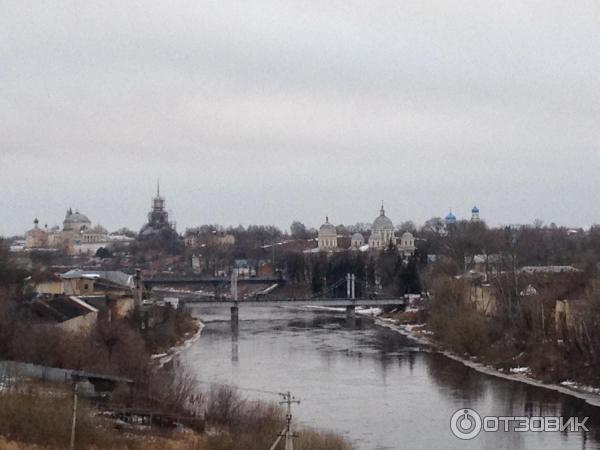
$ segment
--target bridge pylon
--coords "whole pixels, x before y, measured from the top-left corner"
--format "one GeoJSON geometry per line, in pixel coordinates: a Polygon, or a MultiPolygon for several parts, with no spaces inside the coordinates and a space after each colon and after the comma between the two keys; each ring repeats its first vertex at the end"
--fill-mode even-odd
{"type": "Polygon", "coordinates": [[[238,292],[238,269],[233,269],[231,276],[231,293],[232,299],[234,303],[230,309],[231,315],[231,325],[237,329],[238,324],[239,320],[238,292]]]}
{"type": "MultiPolygon", "coordinates": [[[[349,273],[346,275],[347,287],[347,298],[353,301],[356,299],[355,295],[355,286],[356,278],[354,274],[349,273]]],[[[355,317],[355,304],[350,305],[346,306],[346,316],[349,321],[354,321],[355,317]]]]}
{"type": "Polygon", "coordinates": [[[237,331],[239,322],[239,309],[238,302],[234,302],[234,305],[230,307],[231,321],[231,326],[233,331],[237,331]]]}
{"type": "Polygon", "coordinates": [[[355,290],[356,278],[354,274],[347,273],[346,277],[347,285],[347,298],[350,299],[355,299],[356,297],[355,290]]]}

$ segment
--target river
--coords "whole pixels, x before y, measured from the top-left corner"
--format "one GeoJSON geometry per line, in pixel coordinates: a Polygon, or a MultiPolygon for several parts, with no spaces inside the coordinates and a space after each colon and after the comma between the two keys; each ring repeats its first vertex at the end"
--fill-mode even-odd
{"type": "Polygon", "coordinates": [[[261,391],[289,391],[302,401],[293,408],[294,420],[305,425],[332,430],[346,437],[359,450],[418,449],[600,449],[600,411],[581,400],[552,391],[479,373],[439,354],[430,352],[394,331],[374,324],[370,318],[359,318],[350,323],[344,315],[331,312],[288,308],[241,308],[238,332],[232,332],[228,308],[217,307],[194,310],[206,325],[200,338],[180,354],[181,361],[191,369],[203,383],[222,383],[236,385],[247,398],[278,400],[276,396],[261,391]],[[546,416],[589,417],[590,432],[481,432],[474,440],[464,441],[453,436],[450,430],[450,417],[460,408],[471,408],[483,416],[546,416]]]}

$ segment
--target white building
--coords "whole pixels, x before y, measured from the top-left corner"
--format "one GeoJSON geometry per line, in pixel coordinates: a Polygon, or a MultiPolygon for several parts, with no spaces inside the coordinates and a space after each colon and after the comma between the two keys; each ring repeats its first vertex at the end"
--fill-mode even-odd
{"type": "Polygon", "coordinates": [[[319,227],[318,248],[321,250],[331,250],[337,248],[337,232],[334,225],[329,222],[329,217],[325,217],[325,223],[319,227]]]}
{"type": "Polygon", "coordinates": [[[88,231],[91,227],[91,221],[83,214],[79,213],[79,211],[73,212],[71,208],[68,209],[65,218],[63,222],[63,232],[68,233],[78,233],[88,231]]]}
{"type": "Polygon", "coordinates": [[[364,237],[361,233],[357,232],[352,235],[351,240],[351,249],[360,249],[364,244],[364,237]]]}
{"type": "Polygon", "coordinates": [[[406,257],[414,255],[416,249],[414,236],[409,232],[404,232],[400,239],[400,243],[398,248],[401,255],[406,257]]]}
{"type": "Polygon", "coordinates": [[[373,249],[383,249],[391,243],[395,245],[396,243],[396,238],[394,232],[394,227],[392,222],[385,214],[383,203],[382,203],[380,214],[373,223],[369,240],[369,247],[373,249]]]}
{"type": "Polygon", "coordinates": [[[318,234],[318,249],[323,250],[328,250],[337,249],[337,232],[335,226],[330,223],[327,216],[326,221],[319,229],[318,234]]]}

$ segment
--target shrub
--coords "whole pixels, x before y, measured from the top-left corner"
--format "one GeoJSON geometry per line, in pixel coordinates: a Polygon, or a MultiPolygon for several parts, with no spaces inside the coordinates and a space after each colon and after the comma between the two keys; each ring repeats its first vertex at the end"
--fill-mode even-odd
{"type": "MultiPolygon", "coordinates": [[[[0,394],[0,435],[12,440],[59,448],[68,448],[72,419],[72,398],[67,392],[53,391],[45,394],[32,394],[20,392],[8,392],[0,394]]],[[[95,418],[86,402],[80,399],[78,403],[76,442],[78,448],[87,449],[93,446],[104,448],[118,448],[123,442],[109,430],[99,419],[95,418]]]]}

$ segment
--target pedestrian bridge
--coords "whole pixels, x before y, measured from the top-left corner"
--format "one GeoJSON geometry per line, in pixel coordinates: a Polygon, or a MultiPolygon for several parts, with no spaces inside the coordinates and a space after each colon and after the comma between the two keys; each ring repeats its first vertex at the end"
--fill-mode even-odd
{"type": "Polygon", "coordinates": [[[232,324],[237,324],[239,320],[239,308],[284,306],[303,307],[320,307],[345,308],[346,314],[349,319],[355,316],[355,307],[370,307],[395,306],[402,307],[406,304],[404,298],[349,299],[339,298],[251,298],[240,300],[214,299],[195,299],[186,299],[184,304],[191,304],[202,307],[217,306],[230,306],[231,320],[232,324]]]}
{"type": "Polygon", "coordinates": [[[363,299],[331,298],[269,298],[253,297],[246,299],[238,300],[224,299],[196,298],[186,299],[184,303],[204,306],[259,307],[282,306],[295,306],[302,307],[309,306],[332,307],[377,307],[393,305],[398,306],[404,306],[405,298],[377,298],[371,299],[367,298],[363,299]]]}
{"type": "Polygon", "coordinates": [[[356,277],[350,273],[312,297],[306,298],[287,298],[271,293],[264,293],[249,297],[240,299],[238,295],[238,286],[239,280],[235,271],[231,278],[231,297],[207,297],[192,295],[180,299],[186,304],[192,304],[200,307],[221,306],[229,306],[231,311],[231,320],[233,324],[238,322],[240,307],[267,307],[280,306],[345,308],[348,317],[354,317],[356,307],[372,307],[395,306],[401,307],[405,306],[405,299],[401,297],[374,297],[356,298],[355,291],[356,277]],[[343,285],[346,282],[346,298],[331,297],[335,288],[343,285]]]}

